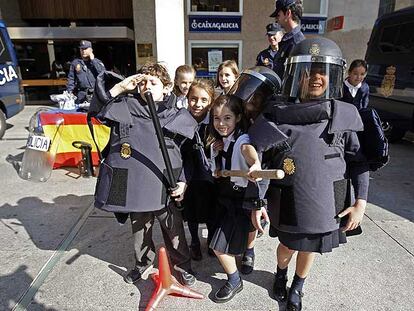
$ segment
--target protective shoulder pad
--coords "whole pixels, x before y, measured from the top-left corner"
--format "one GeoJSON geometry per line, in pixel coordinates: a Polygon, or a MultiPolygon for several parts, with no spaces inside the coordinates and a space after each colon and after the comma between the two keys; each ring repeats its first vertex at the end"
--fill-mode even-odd
{"type": "Polygon", "coordinates": [[[256,148],[258,152],[264,152],[282,143],[288,139],[286,135],[277,128],[276,124],[271,121],[267,120],[261,113],[256,119],[253,125],[249,129],[248,133],[250,138],[251,144],[256,148]]]}
{"type": "Polygon", "coordinates": [[[178,109],[175,117],[171,118],[171,121],[165,124],[164,128],[173,133],[179,134],[187,138],[192,139],[196,130],[197,126],[197,122],[192,116],[187,109],[178,109]]]}
{"type": "Polygon", "coordinates": [[[336,100],[332,100],[332,119],[327,133],[331,134],[339,132],[351,131],[356,132],[361,131],[364,129],[362,120],[359,113],[357,109],[354,105],[340,101],[336,100]]]}

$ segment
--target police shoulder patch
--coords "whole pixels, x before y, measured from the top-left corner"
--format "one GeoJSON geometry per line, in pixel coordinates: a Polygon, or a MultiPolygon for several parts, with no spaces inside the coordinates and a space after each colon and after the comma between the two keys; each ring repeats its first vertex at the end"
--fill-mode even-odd
{"type": "Polygon", "coordinates": [[[285,173],[285,174],[289,175],[293,175],[295,172],[296,167],[295,166],[294,160],[290,158],[285,158],[283,161],[283,169],[285,173]]]}
{"type": "Polygon", "coordinates": [[[126,159],[130,158],[132,153],[130,144],[126,143],[123,143],[121,146],[120,154],[121,158],[126,159]]]}
{"type": "Polygon", "coordinates": [[[78,72],[82,71],[81,70],[81,66],[78,62],[78,64],[76,64],[75,70],[78,72]]]}

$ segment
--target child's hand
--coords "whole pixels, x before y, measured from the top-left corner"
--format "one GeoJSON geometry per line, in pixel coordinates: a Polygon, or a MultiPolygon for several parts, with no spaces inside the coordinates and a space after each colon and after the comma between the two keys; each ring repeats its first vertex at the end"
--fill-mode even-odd
{"type": "Polygon", "coordinates": [[[177,182],[177,189],[171,192],[171,197],[173,197],[175,201],[181,202],[184,198],[184,194],[187,187],[187,184],[184,182],[177,182]]]}
{"type": "Polygon", "coordinates": [[[269,217],[265,208],[266,207],[263,207],[259,210],[253,210],[251,213],[251,219],[252,223],[257,230],[263,234],[264,232],[264,230],[261,224],[261,217],[263,217],[268,224],[270,222],[269,217]]]}
{"type": "Polygon", "coordinates": [[[262,180],[262,178],[255,178],[252,176],[252,172],[261,170],[261,166],[260,162],[256,162],[250,167],[247,175],[248,180],[254,182],[262,180]]]}
{"type": "Polygon", "coordinates": [[[223,150],[224,146],[224,142],[221,140],[217,140],[219,141],[215,141],[212,145],[212,147],[214,152],[219,152],[217,151],[223,150]]]}
{"type": "Polygon", "coordinates": [[[338,215],[339,219],[349,214],[349,217],[346,226],[341,228],[344,232],[348,231],[353,230],[359,226],[362,221],[364,214],[366,206],[366,200],[361,199],[357,199],[354,205],[350,207],[349,207],[339,214],[338,215]]]}
{"type": "Polygon", "coordinates": [[[135,74],[137,75],[133,75],[126,78],[122,81],[118,83],[123,93],[124,92],[131,91],[135,89],[142,80],[145,79],[145,75],[143,74],[135,74]]]}
{"type": "Polygon", "coordinates": [[[109,92],[113,98],[114,97],[115,97],[122,93],[134,90],[138,85],[145,77],[145,75],[141,74],[135,74],[137,75],[133,75],[126,78],[122,81],[118,83],[112,88],[111,88],[109,92]]]}

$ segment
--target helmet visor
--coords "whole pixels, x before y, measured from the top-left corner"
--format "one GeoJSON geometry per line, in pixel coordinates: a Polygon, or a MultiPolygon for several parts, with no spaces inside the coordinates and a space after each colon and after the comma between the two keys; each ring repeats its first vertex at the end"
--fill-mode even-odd
{"type": "Polygon", "coordinates": [[[337,64],[312,62],[299,62],[287,64],[283,80],[283,95],[290,97],[297,98],[301,100],[316,99],[337,99],[342,97],[343,79],[343,66],[337,64]]]}
{"type": "Polygon", "coordinates": [[[242,73],[228,93],[228,95],[232,95],[240,98],[243,102],[244,110],[246,115],[248,119],[255,119],[256,117],[263,109],[267,99],[273,94],[272,90],[267,83],[252,75],[242,73]]]}

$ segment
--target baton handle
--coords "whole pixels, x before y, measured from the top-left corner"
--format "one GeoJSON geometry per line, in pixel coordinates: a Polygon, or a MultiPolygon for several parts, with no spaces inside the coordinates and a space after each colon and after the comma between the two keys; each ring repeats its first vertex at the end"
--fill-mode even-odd
{"type": "MultiPolygon", "coordinates": [[[[163,158],[167,173],[167,179],[170,186],[170,191],[176,189],[177,187],[176,181],[174,176],[170,158],[167,149],[163,133],[157,113],[154,101],[152,95],[150,91],[146,91],[144,94],[148,105],[153,123],[163,158]]],[[[174,203],[177,209],[181,210],[181,203],[174,200],[174,203]]]]}
{"type": "MultiPolygon", "coordinates": [[[[271,179],[283,179],[285,174],[283,170],[277,169],[273,169],[275,170],[263,170],[253,171],[250,175],[254,178],[271,179]]],[[[248,171],[242,170],[222,170],[220,171],[216,171],[216,175],[220,177],[240,177],[247,178],[248,174],[248,171]]]]}

